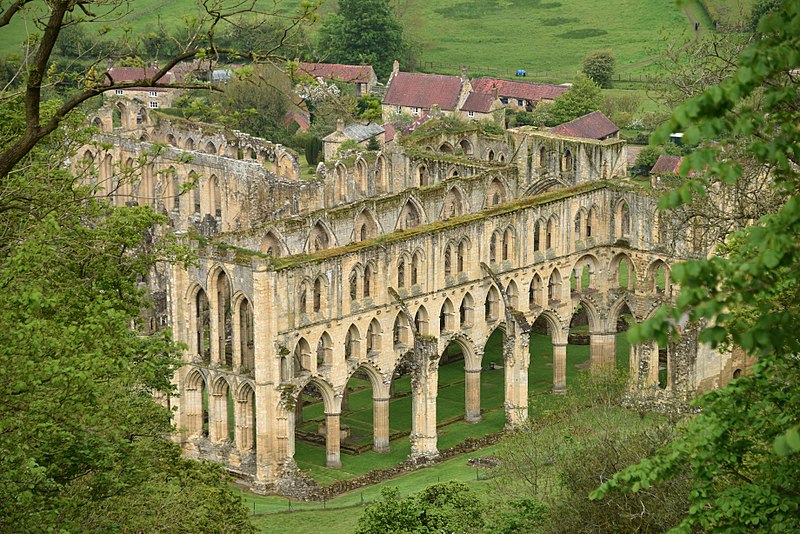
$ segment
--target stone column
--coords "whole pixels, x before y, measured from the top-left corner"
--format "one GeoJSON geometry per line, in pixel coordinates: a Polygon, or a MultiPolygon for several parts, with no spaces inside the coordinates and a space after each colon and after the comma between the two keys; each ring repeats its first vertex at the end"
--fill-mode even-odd
{"type": "Polygon", "coordinates": [[[390,397],[381,398],[373,397],[373,416],[374,438],[373,450],[377,452],[389,452],[390,448],[389,441],[389,405],[390,397]]]}
{"type": "Polygon", "coordinates": [[[227,397],[220,392],[209,392],[209,439],[215,443],[220,443],[228,440],[227,431],[227,397]]]}
{"type": "Polygon", "coordinates": [[[504,360],[505,364],[504,373],[505,398],[504,405],[507,427],[515,427],[528,419],[528,369],[530,362],[530,357],[528,349],[528,333],[522,333],[504,341],[504,360]]]}
{"type": "Polygon", "coordinates": [[[595,372],[601,370],[614,370],[616,359],[616,332],[590,332],[590,339],[591,370],[595,372]]]}
{"type": "Polygon", "coordinates": [[[566,392],[566,356],[567,344],[553,342],[553,367],[554,393],[560,394],[566,392]]]}
{"type": "MultiPolygon", "coordinates": [[[[418,363],[418,368],[412,378],[412,431],[410,436],[411,446],[411,457],[416,459],[438,457],[436,418],[436,407],[438,383],[438,367],[429,363],[436,359],[436,349],[435,342],[425,342],[415,358],[418,363]]],[[[418,340],[417,344],[423,345],[418,340]]]]}
{"type": "Polygon", "coordinates": [[[340,451],[340,413],[326,413],[326,466],[332,468],[341,468],[340,451]]]}
{"type": "Polygon", "coordinates": [[[238,399],[236,403],[236,416],[235,420],[236,428],[236,433],[235,437],[236,441],[236,445],[239,452],[243,453],[251,450],[253,446],[253,436],[252,419],[253,415],[252,408],[248,400],[238,399]]]}
{"type": "Polygon", "coordinates": [[[241,344],[242,340],[241,331],[241,316],[240,311],[241,305],[241,301],[235,304],[232,301],[232,346],[233,372],[237,373],[240,371],[242,360],[242,355],[241,344]]]}
{"type": "MultiPolygon", "coordinates": [[[[209,286],[208,298],[209,314],[209,323],[210,360],[211,364],[220,365],[222,356],[220,349],[220,331],[219,326],[220,320],[219,297],[217,289],[218,281],[214,280],[209,286]]],[[[219,274],[215,274],[215,280],[219,274]]]]}
{"type": "Polygon", "coordinates": [[[464,421],[467,423],[478,423],[481,419],[481,400],[480,396],[481,374],[480,366],[478,369],[465,369],[465,414],[464,421]]]}

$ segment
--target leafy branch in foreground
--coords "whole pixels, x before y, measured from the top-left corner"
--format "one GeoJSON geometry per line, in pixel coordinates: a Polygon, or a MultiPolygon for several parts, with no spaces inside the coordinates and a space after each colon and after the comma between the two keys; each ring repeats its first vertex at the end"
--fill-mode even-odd
{"type": "Polygon", "coordinates": [[[793,531],[800,529],[800,465],[796,454],[800,449],[800,336],[796,333],[800,317],[800,207],[798,171],[800,160],[800,98],[797,69],[800,65],[800,4],[787,1],[779,12],[763,17],[759,25],[760,38],[741,53],[737,73],[676,110],[668,125],[657,134],[662,140],[669,132],[684,131],[686,143],[708,142],[686,158],[682,168],[683,184],[662,199],[662,209],[676,208],[698,196],[707,195],[708,175],[727,187],[737,187],[742,166],[726,157],[726,148],[735,142],[744,142],[756,159],[770,169],[771,188],[784,199],[775,213],[764,216],[747,228],[731,235],[710,259],[674,266],[672,277],[682,287],[675,308],[660,310],[656,317],[631,330],[632,341],[639,342],[649,337],[665,343],[687,319],[704,324],[700,340],[724,348],[740,347],[758,359],[749,376],[740,377],[721,389],[707,394],[696,401],[701,413],[690,422],[684,434],[654,456],[624,470],[590,495],[595,500],[612,491],[638,491],[687,471],[691,473],[690,509],[676,531],[687,532],[697,528],[741,532],[754,530],[793,531]]]}

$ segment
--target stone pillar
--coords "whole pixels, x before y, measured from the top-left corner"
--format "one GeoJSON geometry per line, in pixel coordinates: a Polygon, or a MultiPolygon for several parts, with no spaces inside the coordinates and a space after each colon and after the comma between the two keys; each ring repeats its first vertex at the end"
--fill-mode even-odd
{"type": "Polygon", "coordinates": [[[566,356],[567,344],[553,342],[553,369],[554,393],[560,394],[566,392],[566,356]]]}
{"type": "Polygon", "coordinates": [[[326,413],[326,466],[332,468],[341,468],[340,451],[340,413],[326,413]]]}
{"type": "Polygon", "coordinates": [[[241,367],[242,357],[241,345],[242,341],[241,330],[241,313],[240,315],[241,302],[235,303],[232,302],[232,353],[233,372],[238,373],[241,367]]]}
{"type": "Polygon", "coordinates": [[[389,405],[390,397],[381,398],[373,397],[373,415],[374,441],[373,450],[377,452],[389,452],[390,448],[389,441],[389,405]]]}
{"type": "Polygon", "coordinates": [[[528,419],[528,369],[530,362],[530,356],[528,346],[528,333],[522,333],[504,340],[504,360],[505,364],[504,373],[505,397],[504,406],[506,417],[506,426],[510,428],[519,425],[528,419]]]}
{"type": "Polygon", "coordinates": [[[591,332],[590,337],[591,370],[595,372],[601,370],[614,370],[616,361],[616,332],[591,332]]]}
{"type": "Polygon", "coordinates": [[[465,369],[465,414],[464,421],[467,423],[478,423],[481,419],[481,399],[480,395],[481,375],[481,368],[476,369],[465,369]]]}
{"type": "Polygon", "coordinates": [[[220,365],[222,356],[220,352],[220,335],[219,322],[220,314],[219,297],[217,289],[218,281],[216,280],[218,273],[214,275],[214,279],[209,285],[208,297],[209,315],[209,326],[210,358],[211,364],[220,365]]]}
{"type": "Polygon", "coordinates": [[[235,429],[236,433],[235,438],[238,451],[242,453],[250,451],[254,445],[252,421],[253,413],[253,409],[248,400],[238,399],[236,403],[236,416],[235,421],[236,427],[235,429]]]}
{"type": "Polygon", "coordinates": [[[436,418],[436,405],[438,389],[438,366],[430,364],[438,357],[436,341],[418,340],[415,343],[415,358],[419,365],[412,378],[412,431],[410,436],[411,446],[411,458],[416,459],[438,457],[436,418]]]}
{"type": "Polygon", "coordinates": [[[209,391],[209,439],[215,443],[222,443],[228,439],[227,424],[227,396],[218,391],[213,392],[209,391]]]}

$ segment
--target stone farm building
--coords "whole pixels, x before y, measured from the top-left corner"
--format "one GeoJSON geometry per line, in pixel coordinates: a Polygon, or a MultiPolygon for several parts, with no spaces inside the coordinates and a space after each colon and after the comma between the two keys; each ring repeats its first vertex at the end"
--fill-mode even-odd
{"type": "MultiPolygon", "coordinates": [[[[598,139],[522,127],[497,135],[484,132],[478,124],[452,129],[433,119],[408,136],[397,136],[379,152],[358,151],[320,165],[315,179],[301,179],[297,155],[290,149],[234,131],[168,118],[134,120],[142,103],[110,101],[94,118],[101,131],[72,164],[112,202],[148,204],[169,216],[169,230],[193,247],[199,259],[191,266],[160,266],[148,279],[155,306],[142,320],[144,330],[168,326],[187,347],[174,381],[180,396],[162,400],[175,411],[176,438],[187,455],[221,462],[262,491],[282,491],[295,472],[295,405],[303,388],[317,388],[325,405],[327,466],[340,466],[340,416],[343,393],[354,372],[369,378],[373,393],[373,446],[376,451],[389,450],[390,386],[400,372],[412,374],[411,458],[423,460],[437,456],[437,387],[439,358],[452,342],[465,354],[466,421],[479,421],[482,359],[487,338],[498,328],[503,332],[506,424],[513,426],[527,419],[529,354],[527,347],[530,325],[542,324],[553,342],[552,390],[566,390],[566,347],[570,321],[580,306],[588,316],[592,369],[613,365],[618,320],[623,313],[642,320],[676,296],[668,277],[672,263],[700,254],[681,229],[671,228],[657,215],[655,195],[626,179],[626,144],[610,134],[598,139]],[[134,169],[135,180],[119,180],[124,168],[134,169]],[[116,128],[112,122],[114,108],[126,119],[116,128]],[[164,146],[153,154],[154,142],[164,146]]],[[[682,400],[726,382],[744,362],[698,344],[691,324],[680,342],[662,348],[652,343],[631,347],[631,391],[656,401],[682,400]]]]}

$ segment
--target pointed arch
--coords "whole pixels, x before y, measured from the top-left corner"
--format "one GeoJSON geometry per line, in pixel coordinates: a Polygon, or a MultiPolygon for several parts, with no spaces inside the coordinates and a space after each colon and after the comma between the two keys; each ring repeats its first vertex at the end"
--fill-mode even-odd
{"type": "Polygon", "coordinates": [[[388,167],[386,158],[383,154],[379,154],[375,163],[375,188],[376,194],[386,193],[388,189],[387,185],[388,183],[388,167]]]}
{"type": "Polygon", "coordinates": [[[192,151],[195,149],[195,145],[194,140],[190,137],[189,137],[185,140],[184,145],[184,149],[187,150],[192,151]]]}
{"type": "Polygon", "coordinates": [[[374,292],[374,279],[376,271],[374,264],[372,262],[368,262],[364,269],[363,286],[363,296],[366,298],[371,297],[374,292]]]}
{"type": "Polygon", "coordinates": [[[468,212],[464,194],[458,186],[453,186],[448,191],[444,200],[441,214],[441,218],[444,219],[460,216],[468,212]]]}
{"type": "Polygon", "coordinates": [[[541,235],[543,230],[546,226],[546,222],[540,219],[534,223],[533,232],[533,246],[534,252],[543,252],[541,235]]]}
{"type": "Polygon", "coordinates": [[[313,287],[312,310],[316,313],[322,313],[327,310],[328,284],[328,279],[323,273],[314,279],[313,287]]]}
{"type": "Polygon", "coordinates": [[[347,169],[341,162],[337,162],[335,166],[334,202],[335,203],[339,203],[347,201],[347,169]]]}
{"type": "Polygon", "coordinates": [[[467,292],[462,299],[459,309],[459,326],[462,328],[468,328],[474,325],[474,300],[469,291],[467,292]]]}
{"type": "Polygon", "coordinates": [[[465,264],[467,256],[467,252],[469,248],[469,242],[467,238],[463,238],[458,244],[457,257],[457,273],[465,272],[466,269],[465,264]]]}
{"type": "Polygon", "coordinates": [[[427,310],[423,304],[418,309],[416,313],[414,318],[416,330],[422,335],[430,335],[429,318],[427,310]]]}
{"type": "Polygon", "coordinates": [[[459,146],[463,154],[467,156],[472,156],[473,154],[473,148],[471,143],[465,138],[466,139],[462,139],[459,143],[459,146]]]}
{"type": "Polygon", "coordinates": [[[545,231],[545,249],[549,250],[557,247],[558,241],[558,230],[559,228],[558,223],[558,219],[554,213],[548,220],[545,231]]]}
{"type": "Polygon", "coordinates": [[[519,290],[517,285],[514,280],[510,280],[506,288],[506,293],[510,304],[512,308],[516,310],[519,309],[519,290]]]}
{"type": "Polygon", "coordinates": [[[554,268],[548,279],[548,303],[559,302],[562,300],[562,279],[561,274],[558,268],[554,268]]]}
{"type": "Polygon", "coordinates": [[[293,375],[296,376],[303,370],[313,372],[316,370],[316,361],[312,358],[311,348],[307,340],[303,337],[301,337],[296,344],[293,353],[293,375]]]}
{"type": "Polygon", "coordinates": [[[516,235],[515,228],[510,224],[505,230],[503,234],[502,241],[502,257],[503,261],[512,260],[514,256],[514,248],[516,235]]]}
{"type": "Polygon", "coordinates": [[[621,252],[613,257],[609,265],[608,274],[610,287],[616,287],[629,290],[633,290],[636,286],[636,282],[637,276],[633,262],[628,254],[621,252]]]}
{"type": "Polygon", "coordinates": [[[592,205],[592,207],[588,211],[586,215],[585,232],[585,238],[589,239],[590,238],[597,237],[597,233],[598,229],[596,226],[599,222],[598,215],[598,209],[596,205],[592,205]]]}
{"type": "Polygon", "coordinates": [[[440,153],[445,154],[451,155],[455,154],[455,151],[453,147],[450,143],[445,141],[440,145],[439,150],[440,153]]]}
{"type": "Polygon", "coordinates": [[[409,197],[400,213],[395,230],[403,230],[412,228],[426,223],[426,219],[422,207],[414,197],[409,197]]]}
{"type": "Polygon", "coordinates": [[[630,237],[631,231],[631,219],[629,206],[626,200],[622,199],[618,203],[615,210],[615,237],[618,239],[626,239],[630,237]]]}
{"type": "Polygon", "coordinates": [[[426,277],[423,271],[424,259],[424,254],[420,248],[413,253],[411,261],[411,285],[424,285],[426,277]]]}
{"type": "Polygon", "coordinates": [[[393,325],[393,345],[396,347],[400,345],[409,346],[411,342],[411,333],[406,316],[400,311],[396,316],[393,325]]]}
{"type": "Polygon", "coordinates": [[[574,274],[576,283],[574,289],[579,290],[586,290],[597,288],[596,279],[600,269],[600,263],[596,256],[592,254],[583,254],[572,266],[572,273],[574,274]]]}
{"type": "Polygon", "coordinates": [[[424,187],[430,185],[430,172],[427,165],[424,163],[419,163],[416,167],[413,174],[415,178],[415,186],[424,187]]]}
{"type": "Polygon", "coordinates": [[[670,277],[671,268],[662,260],[657,259],[648,266],[646,271],[647,277],[647,289],[653,293],[660,295],[671,296],[672,292],[670,277]]]}
{"type": "Polygon", "coordinates": [[[281,257],[284,255],[286,249],[275,230],[270,230],[262,240],[260,247],[260,252],[266,255],[271,256],[276,258],[281,257]]]}
{"type": "Polygon", "coordinates": [[[487,189],[486,200],[486,207],[492,207],[507,202],[507,188],[499,178],[495,178],[491,180],[487,189]]]}
{"type": "Polygon", "coordinates": [[[216,155],[217,153],[217,148],[213,142],[212,141],[208,141],[205,146],[204,150],[206,154],[216,155]]]}
{"type": "Polygon", "coordinates": [[[439,320],[439,330],[441,334],[455,330],[455,312],[453,304],[450,298],[445,298],[440,311],[439,320]]]}
{"type": "Polygon", "coordinates": [[[335,247],[336,245],[334,236],[324,221],[318,220],[311,229],[306,246],[306,250],[310,253],[313,253],[335,247]]]}
{"type": "Polygon", "coordinates": [[[360,332],[358,328],[355,324],[352,323],[346,334],[344,344],[344,352],[346,360],[360,360],[362,357],[361,344],[362,342],[360,332]]]}
{"type": "Polygon", "coordinates": [[[486,295],[484,307],[484,318],[486,322],[497,321],[500,317],[500,297],[499,292],[495,286],[491,285],[486,295]]]}
{"type": "Polygon", "coordinates": [[[333,366],[333,343],[329,334],[325,331],[321,335],[317,343],[316,354],[316,366],[318,373],[321,367],[327,367],[329,368],[333,366]]]}
{"type": "Polygon", "coordinates": [[[356,218],[354,225],[354,232],[353,241],[363,241],[377,237],[381,233],[378,221],[370,209],[364,208],[356,218]]]}
{"type": "Polygon", "coordinates": [[[250,451],[256,449],[256,441],[255,437],[257,433],[256,426],[256,401],[255,392],[252,386],[249,382],[244,382],[239,388],[236,397],[238,408],[235,414],[236,428],[235,439],[237,446],[240,451],[250,451]]]}
{"type": "Polygon", "coordinates": [[[368,168],[365,161],[362,157],[356,158],[355,167],[355,179],[356,193],[361,196],[366,196],[368,193],[368,168]]]}
{"type": "Polygon", "coordinates": [[[368,354],[375,352],[379,352],[381,349],[381,345],[382,329],[377,319],[373,318],[369,324],[367,331],[366,342],[366,349],[368,354]]]}
{"type": "Polygon", "coordinates": [[[197,369],[191,369],[186,376],[183,389],[184,407],[186,430],[189,436],[194,437],[208,437],[208,411],[207,407],[208,391],[205,377],[201,371],[197,369]]]}
{"type": "Polygon", "coordinates": [[[543,289],[541,276],[537,273],[535,273],[529,285],[529,309],[533,310],[537,307],[544,307],[544,302],[542,290],[543,289]]]}

